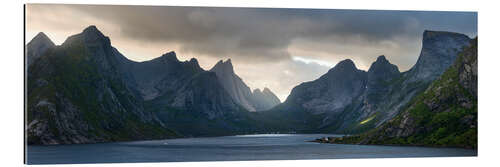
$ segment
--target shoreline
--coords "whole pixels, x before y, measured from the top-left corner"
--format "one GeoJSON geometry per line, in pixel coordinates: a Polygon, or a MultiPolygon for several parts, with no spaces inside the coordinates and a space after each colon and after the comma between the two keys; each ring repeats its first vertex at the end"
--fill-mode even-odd
{"type": "Polygon", "coordinates": [[[222,137],[237,136],[241,136],[262,135],[288,135],[315,134],[336,135],[340,135],[342,134],[337,134],[317,133],[253,133],[249,134],[242,134],[222,135],[218,135],[198,136],[185,136],[168,138],[158,139],[150,139],[130,140],[110,141],[95,142],[89,143],[84,143],[56,144],[27,144],[27,146],[51,146],[72,145],[79,145],[96,144],[117,143],[131,142],[146,141],[158,141],[163,140],[178,139],[199,138],[209,138],[222,137]]]}
{"type": "Polygon", "coordinates": [[[448,146],[431,145],[419,144],[406,144],[408,145],[402,144],[365,144],[360,142],[358,143],[350,143],[348,142],[342,143],[334,141],[338,138],[343,138],[341,137],[322,137],[324,138],[319,138],[312,140],[311,140],[307,142],[311,142],[323,144],[335,144],[354,145],[361,145],[380,146],[392,146],[411,147],[418,147],[437,148],[455,148],[471,150],[478,150],[478,148],[468,147],[448,146]]]}

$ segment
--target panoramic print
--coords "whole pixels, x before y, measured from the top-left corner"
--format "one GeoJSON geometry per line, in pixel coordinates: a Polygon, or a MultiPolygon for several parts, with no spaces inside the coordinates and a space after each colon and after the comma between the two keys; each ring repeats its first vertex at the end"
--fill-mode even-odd
{"type": "Polygon", "coordinates": [[[142,6],[103,5],[27,4],[25,8],[25,164],[56,164],[221,161],[427,157],[454,157],[477,156],[478,136],[478,113],[477,12],[359,10],[270,8],[142,6]]]}

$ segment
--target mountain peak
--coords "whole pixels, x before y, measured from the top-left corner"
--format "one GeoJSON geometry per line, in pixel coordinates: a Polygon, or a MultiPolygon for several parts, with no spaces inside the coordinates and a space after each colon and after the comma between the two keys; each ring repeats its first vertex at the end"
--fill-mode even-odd
{"type": "Polygon", "coordinates": [[[80,34],[78,34],[68,37],[64,43],[61,45],[66,45],[66,43],[71,43],[75,41],[82,40],[84,41],[84,43],[92,45],[102,45],[106,47],[110,47],[111,45],[110,39],[99,31],[96,26],[92,25],[83,30],[80,34]]]}
{"type": "Polygon", "coordinates": [[[173,51],[169,51],[171,52],[168,52],[164,54],[160,57],[162,60],[175,61],[179,61],[176,56],[176,53],[173,51]]]}
{"type": "Polygon", "coordinates": [[[89,26],[83,30],[83,33],[86,34],[96,34],[100,36],[101,35],[103,35],[97,28],[95,25],[91,25],[89,26]]]}
{"type": "Polygon", "coordinates": [[[384,55],[382,55],[378,57],[376,61],[372,63],[368,71],[370,71],[383,70],[381,71],[389,70],[393,72],[396,72],[396,70],[399,74],[399,70],[397,66],[392,64],[388,61],[384,55]]]}
{"type": "Polygon", "coordinates": [[[192,58],[188,61],[190,62],[198,64],[198,60],[196,58],[192,58]]]}
{"type": "MultiPolygon", "coordinates": [[[[272,92],[269,88],[265,87],[263,90],[263,93],[272,93],[272,92]]],[[[274,94],[274,93],[273,92],[273,94],[274,94]]]]}
{"type": "Polygon", "coordinates": [[[422,47],[420,55],[416,63],[410,70],[412,76],[408,82],[412,82],[421,79],[427,82],[429,82],[440,76],[455,60],[458,54],[464,46],[468,46],[470,41],[469,37],[463,34],[453,32],[439,31],[435,31],[425,30],[423,34],[422,47]]]}
{"type": "Polygon", "coordinates": [[[261,90],[258,88],[257,88],[253,90],[253,94],[260,93],[261,93],[261,90]]]}
{"type": "Polygon", "coordinates": [[[379,78],[387,79],[391,79],[394,77],[399,75],[401,73],[400,72],[397,66],[393,64],[392,64],[386,59],[384,55],[382,55],[378,57],[376,61],[372,63],[368,71],[368,79],[370,80],[375,78],[376,79],[381,79],[379,78]]]}
{"type": "Polygon", "coordinates": [[[378,56],[376,62],[388,62],[388,61],[384,55],[380,55],[379,58],[378,56]]]}
{"type": "Polygon", "coordinates": [[[341,61],[336,65],[339,66],[354,66],[355,68],[355,66],[354,62],[350,59],[346,59],[341,61]]]}
{"type": "Polygon", "coordinates": [[[253,95],[253,99],[254,105],[257,110],[258,111],[262,111],[270,109],[280,103],[282,103],[281,102],[277,96],[270,90],[266,87],[265,87],[262,92],[260,89],[254,89],[252,95],[253,95]]]}
{"type": "Polygon", "coordinates": [[[28,43],[26,47],[27,51],[27,60],[28,66],[30,65],[37,59],[41,56],[50,48],[54,47],[56,45],[42,32],[40,32],[28,43]]]}
{"type": "Polygon", "coordinates": [[[35,44],[39,45],[42,44],[50,46],[55,46],[55,45],[45,33],[41,32],[40,32],[29,42],[28,46],[29,45],[31,44],[31,45],[35,44]]]}
{"type": "Polygon", "coordinates": [[[253,91],[254,95],[256,93],[270,93],[275,94],[273,93],[272,92],[269,88],[265,87],[263,88],[265,89],[261,90],[258,88],[254,89],[253,91]]]}
{"type": "Polygon", "coordinates": [[[347,59],[343,60],[338,63],[331,69],[328,71],[331,71],[335,69],[336,70],[355,70],[357,69],[354,63],[351,59],[347,59]]]}
{"type": "Polygon", "coordinates": [[[229,72],[234,73],[233,64],[232,66],[231,59],[227,59],[226,61],[221,60],[215,65],[214,66],[210,71],[215,71],[213,70],[222,69],[220,70],[225,71],[229,72]]]}

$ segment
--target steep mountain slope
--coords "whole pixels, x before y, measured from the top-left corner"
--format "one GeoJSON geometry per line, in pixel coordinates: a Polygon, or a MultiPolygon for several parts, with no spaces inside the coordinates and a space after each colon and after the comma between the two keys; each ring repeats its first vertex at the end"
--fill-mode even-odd
{"type": "Polygon", "coordinates": [[[367,78],[367,72],[357,69],[352,60],[348,59],[340,62],[317,80],[303,83],[293,88],[286,101],[270,110],[259,114],[266,118],[260,123],[273,128],[278,131],[304,133],[323,132],[331,130],[327,128],[333,127],[335,123],[341,123],[340,119],[344,111],[348,109],[354,100],[361,96],[365,89],[367,78]]]}
{"type": "MultiPolygon", "coordinates": [[[[29,144],[58,144],[85,143],[145,139],[166,138],[178,136],[163,125],[153,113],[144,111],[140,98],[134,94],[127,82],[122,79],[117,65],[119,62],[108,38],[98,31],[96,27],[92,26],[85,29],[82,33],[70,37],[61,45],[48,50],[29,67],[27,85],[28,100],[26,129],[29,144]]],[[[31,53],[35,55],[41,53],[31,53]]]]}
{"type": "Polygon", "coordinates": [[[174,52],[169,52],[158,58],[143,62],[135,62],[127,59],[112,46],[109,38],[105,36],[94,26],[90,26],[81,33],[70,37],[61,45],[45,49],[36,49],[40,43],[51,43],[43,35],[36,38],[28,44],[28,55],[42,55],[33,60],[33,64],[28,69],[28,105],[27,109],[28,119],[26,127],[29,144],[56,144],[87,143],[145,139],[155,139],[184,136],[217,135],[226,135],[252,131],[259,127],[252,116],[233,99],[224,88],[214,72],[204,71],[198,64],[196,59],[182,62],[177,59],[174,52]]]}
{"type": "Polygon", "coordinates": [[[305,111],[313,114],[334,113],[342,112],[352,101],[355,98],[362,94],[365,88],[367,75],[365,71],[360,70],[356,68],[352,60],[347,59],[338,63],[334,68],[330,69],[327,73],[316,80],[309,82],[303,83],[292,89],[291,93],[284,104],[291,104],[289,103],[299,104],[305,111]]]}
{"type": "Polygon", "coordinates": [[[471,43],[470,47],[465,48],[452,66],[447,69],[445,73],[432,83],[431,86],[413,100],[408,108],[399,114],[393,119],[382,126],[374,130],[360,135],[334,139],[329,142],[338,143],[382,144],[422,145],[433,146],[447,146],[473,148],[477,148],[477,37],[471,43]]]}
{"type": "Polygon", "coordinates": [[[256,111],[255,107],[250,101],[252,93],[249,87],[243,82],[241,78],[234,73],[233,67],[230,58],[226,61],[220,61],[209,70],[216,74],[219,81],[223,86],[224,88],[235,101],[239,104],[246,109],[250,111],[256,111]]]}
{"type": "Polygon", "coordinates": [[[432,81],[438,77],[451,65],[452,65],[458,54],[463,48],[469,44],[471,39],[465,35],[457,33],[450,32],[436,31],[425,31],[423,35],[422,50],[418,60],[416,64],[408,72],[410,77],[409,82],[420,80],[428,81],[432,81]]]}
{"type": "Polygon", "coordinates": [[[379,108],[385,107],[385,103],[394,95],[391,94],[400,90],[395,90],[395,87],[392,83],[392,81],[399,79],[402,75],[396,65],[391,64],[383,55],[378,57],[376,61],[372,63],[367,73],[367,79],[365,88],[363,94],[353,101],[349,109],[344,111],[342,115],[343,120],[342,124],[337,124],[335,127],[342,129],[347,132],[351,133],[355,133],[358,131],[363,131],[372,128],[373,124],[372,124],[377,116],[383,116],[379,108]]]}
{"type": "Polygon", "coordinates": [[[383,56],[379,56],[375,62],[371,65],[368,71],[368,75],[366,89],[365,94],[363,98],[363,102],[365,103],[364,109],[367,110],[367,115],[371,114],[375,108],[379,107],[380,103],[388,96],[391,90],[389,86],[390,82],[395,79],[400,77],[402,75],[399,71],[398,67],[392,64],[383,56]]]}
{"type": "Polygon", "coordinates": [[[209,71],[215,72],[219,81],[225,89],[234,100],[248,111],[260,111],[267,110],[275,106],[280,103],[279,99],[267,88],[262,92],[259,90],[255,90],[252,92],[249,87],[245,84],[241,78],[235,74],[233,66],[230,59],[226,61],[220,61],[209,71]]]}
{"type": "Polygon", "coordinates": [[[227,135],[239,133],[256,127],[249,125],[250,118],[246,109],[242,107],[235,97],[231,96],[220,81],[215,72],[205,71],[200,67],[196,59],[182,62],[177,59],[175,52],[170,52],[158,58],[144,62],[133,62],[128,69],[134,80],[134,84],[143,98],[146,110],[154,113],[166,126],[180,134],[187,136],[204,136],[227,135]]]}
{"type": "Polygon", "coordinates": [[[131,73],[135,81],[137,89],[139,90],[144,100],[150,100],[155,98],[166,94],[170,94],[188,82],[191,77],[195,75],[204,71],[198,64],[197,60],[193,58],[189,61],[182,62],[177,59],[175,52],[170,52],[159,57],[149,61],[141,62],[133,62],[129,64],[128,72],[131,73]]]}
{"type": "MultiPolygon", "coordinates": [[[[311,127],[319,131],[327,132],[350,133],[358,133],[371,129],[380,125],[393,117],[406,106],[413,97],[427,88],[430,83],[443,73],[445,69],[449,67],[456,57],[460,48],[468,45],[469,38],[462,34],[434,31],[425,31],[423,34],[423,46],[419,59],[413,68],[406,72],[400,73],[397,67],[386,60],[385,56],[379,56],[367,72],[356,69],[354,63],[350,60],[345,60],[339,63],[326,74],[316,80],[304,83],[294,88],[285,102],[281,105],[273,109],[271,112],[285,112],[291,110],[300,110],[319,117],[308,121],[322,121],[315,127],[311,127]]],[[[297,125],[290,125],[291,128],[297,125]]],[[[309,118],[303,118],[304,121],[309,118]]]]}
{"type": "Polygon", "coordinates": [[[206,71],[200,73],[193,77],[183,86],[175,92],[173,96],[162,98],[158,98],[145,102],[148,110],[154,112],[168,127],[185,136],[213,136],[239,134],[254,131],[258,126],[257,122],[249,116],[249,112],[233,101],[231,97],[220,84],[215,73],[206,71]],[[165,106],[165,101],[171,102],[165,106]]]}
{"type": "Polygon", "coordinates": [[[27,60],[27,67],[31,65],[34,61],[44,54],[45,54],[45,52],[51,48],[52,48],[56,45],[42,32],[40,32],[28,43],[26,47],[27,60]]]}
{"type": "Polygon", "coordinates": [[[370,125],[379,126],[383,123],[392,118],[407,106],[409,102],[412,98],[426,89],[430,83],[439,77],[455,60],[458,54],[463,48],[468,46],[471,39],[465,35],[451,32],[435,31],[430,31],[426,30],[423,34],[421,52],[416,64],[408,71],[403,73],[401,76],[390,81],[388,85],[390,88],[390,92],[386,100],[379,104],[380,107],[376,108],[372,113],[371,116],[362,117],[361,122],[369,118],[375,116],[369,123],[364,125],[370,125]],[[379,113],[374,116],[373,113],[379,113]]]}
{"type": "Polygon", "coordinates": [[[456,58],[457,48],[468,45],[464,42],[469,38],[461,34],[428,31],[424,32],[422,53],[416,65],[409,71],[400,73],[397,67],[381,56],[374,62],[368,71],[358,70],[352,60],[343,60],[319,79],[296,86],[283,104],[269,89],[251,91],[241,78],[235,74],[230,60],[218,63],[209,71],[202,70],[195,58],[188,61],[179,61],[174,52],[170,52],[150,61],[136,62],[129,60],[111,46],[110,39],[102,34],[95,26],[90,26],[81,33],[70,37],[61,46],[55,46],[42,32],[27,45],[28,66],[27,73],[27,90],[28,98],[26,130],[29,144],[54,144],[87,143],[147,139],[155,139],[184,136],[209,136],[254,133],[285,132],[329,132],[356,133],[369,130],[382,124],[407,107],[410,99],[427,88],[429,84],[447,68],[446,62],[456,58]],[[430,66],[425,63],[445,61],[446,63],[430,66]],[[271,109],[265,112],[247,112],[250,111],[262,111],[271,109]]]}

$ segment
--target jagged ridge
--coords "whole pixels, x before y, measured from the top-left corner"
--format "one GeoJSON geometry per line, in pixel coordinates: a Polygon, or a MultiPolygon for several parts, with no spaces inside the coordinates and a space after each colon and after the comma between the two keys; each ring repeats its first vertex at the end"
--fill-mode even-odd
{"type": "Polygon", "coordinates": [[[233,66],[230,59],[224,61],[220,61],[209,71],[215,72],[219,81],[234,100],[248,111],[262,111],[270,109],[280,103],[279,99],[267,88],[264,89],[264,93],[257,89],[252,92],[250,89],[239,76],[235,74],[233,66]]]}
{"type": "MultiPolygon", "coordinates": [[[[412,97],[425,90],[432,81],[444,72],[451,64],[455,59],[459,49],[468,45],[469,38],[463,34],[445,32],[431,31],[425,31],[423,34],[423,47],[418,61],[409,71],[400,73],[397,67],[389,62],[384,56],[379,56],[367,72],[357,69],[353,61],[348,59],[340,62],[327,73],[316,80],[309,82],[303,83],[293,89],[286,101],[281,105],[272,110],[275,112],[285,112],[288,110],[300,110],[317,116],[314,120],[322,122],[315,127],[312,128],[318,131],[342,133],[357,133],[365,131],[381,125],[383,123],[392,118],[408,104],[412,97]]],[[[289,125],[292,128],[296,125],[289,125]]]]}
{"type": "MultiPolygon", "coordinates": [[[[369,132],[359,135],[341,138],[332,138],[328,142],[339,143],[380,144],[414,145],[460,147],[471,148],[477,148],[477,37],[471,43],[470,47],[464,49],[451,67],[450,67],[436,80],[432,84],[426,91],[417,96],[408,108],[393,119],[382,126],[369,132]]],[[[323,140],[317,140],[321,142],[327,142],[323,140]]]]}

